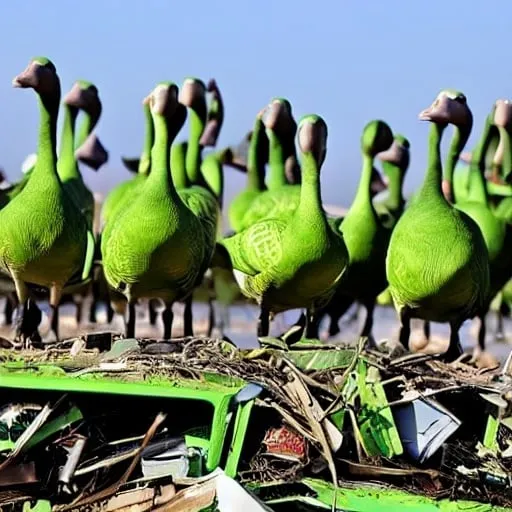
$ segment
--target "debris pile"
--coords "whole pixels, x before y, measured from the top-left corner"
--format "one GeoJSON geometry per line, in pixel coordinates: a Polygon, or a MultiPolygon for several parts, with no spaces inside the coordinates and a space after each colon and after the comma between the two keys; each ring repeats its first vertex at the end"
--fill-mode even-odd
{"type": "Polygon", "coordinates": [[[512,508],[512,379],[509,375],[509,360],[502,371],[481,371],[459,361],[448,365],[434,356],[410,355],[392,359],[388,354],[364,349],[364,339],[355,347],[332,346],[304,340],[289,346],[274,338],[262,338],[260,349],[240,350],[227,341],[201,338],[187,338],[170,341],[122,339],[108,333],[70,340],[38,351],[0,350],[0,507],[39,501],[56,510],[178,510],[222,510],[222,495],[240,496],[240,504],[257,502],[260,510],[302,500],[313,510],[333,503],[343,509],[353,492],[384,490],[391,496],[404,491],[419,500],[463,499],[512,508]]]}

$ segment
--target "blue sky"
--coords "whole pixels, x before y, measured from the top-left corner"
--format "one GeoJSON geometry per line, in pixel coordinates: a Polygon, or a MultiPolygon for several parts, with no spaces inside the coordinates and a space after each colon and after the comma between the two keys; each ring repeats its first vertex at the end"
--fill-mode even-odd
{"type": "MultiPolygon", "coordinates": [[[[474,141],[495,98],[512,96],[510,73],[509,29],[512,12],[511,0],[495,0],[491,2],[376,0],[257,0],[177,1],[165,0],[88,0],[84,2],[25,0],[21,2],[0,2],[2,64],[0,68],[0,163],[12,181],[19,177],[22,160],[35,149],[38,112],[33,94],[12,88],[11,80],[34,55],[46,55],[55,62],[64,92],[80,77],[97,84],[105,108],[96,132],[110,153],[110,162],[96,175],[85,167],[83,176],[93,189],[104,191],[129,175],[120,163],[120,155],[135,156],[141,151],[143,132],[142,100],[159,80],[174,80],[180,84],[185,76],[216,77],[226,103],[226,117],[219,145],[236,144],[251,126],[255,115],[273,96],[289,97],[296,117],[315,112],[323,116],[329,127],[328,151],[322,178],[324,201],[348,206],[356,187],[360,169],[359,136],[366,121],[380,117],[411,140],[411,166],[405,188],[410,191],[420,183],[424,171],[428,125],[417,120],[417,114],[431,102],[441,88],[454,87],[466,93],[475,118],[474,141]]],[[[243,184],[243,177],[227,170],[228,196],[243,184]]]]}

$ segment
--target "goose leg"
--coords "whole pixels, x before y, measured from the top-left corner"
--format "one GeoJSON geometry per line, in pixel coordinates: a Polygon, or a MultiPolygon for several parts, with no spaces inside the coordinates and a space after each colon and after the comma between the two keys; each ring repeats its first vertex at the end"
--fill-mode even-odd
{"type": "Polygon", "coordinates": [[[74,301],[76,309],[75,316],[77,326],[81,325],[83,316],[83,297],[79,296],[81,297],[76,296],[74,301]]]}
{"type": "Polygon", "coordinates": [[[445,354],[445,359],[449,362],[453,361],[459,357],[463,353],[462,348],[460,343],[459,332],[462,322],[458,321],[459,322],[450,322],[450,337],[448,350],[445,354]]]}
{"type": "Polygon", "coordinates": [[[50,306],[51,310],[50,319],[51,330],[54,334],[58,342],[59,340],[59,306],[62,295],[62,288],[54,284],[50,289],[50,306]]]}
{"type": "Polygon", "coordinates": [[[41,321],[42,317],[41,311],[35,302],[29,298],[28,290],[24,282],[17,278],[15,274],[11,274],[16,288],[16,296],[18,303],[18,307],[21,308],[21,314],[18,315],[15,328],[15,341],[21,341],[26,348],[33,342],[40,342],[41,338],[38,331],[38,327],[41,321]]]}
{"type": "Polygon", "coordinates": [[[16,296],[12,294],[8,294],[7,296],[6,294],[6,301],[4,310],[5,320],[5,325],[12,325],[13,316],[14,310],[16,306],[17,300],[16,296]]]}
{"type": "Polygon", "coordinates": [[[163,336],[165,340],[171,339],[172,331],[172,327],[174,316],[172,308],[172,303],[166,303],[165,308],[162,314],[162,318],[164,327],[164,334],[163,336]]]}
{"type": "Polygon", "coordinates": [[[487,312],[485,312],[477,317],[479,320],[480,326],[479,324],[478,339],[478,345],[479,349],[483,352],[485,349],[486,327],[486,316],[487,312]]]}
{"type": "Polygon", "coordinates": [[[399,313],[401,326],[399,336],[399,340],[405,349],[409,350],[410,332],[411,334],[410,323],[410,316],[408,311],[406,308],[402,308],[399,313]]]}
{"type": "Polygon", "coordinates": [[[423,330],[425,338],[427,341],[430,340],[431,333],[431,329],[430,322],[428,321],[424,321],[423,326],[423,330]]]}
{"type": "Polygon", "coordinates": [[[185,301],[184,316],[184,337],[193,336],[193,327],[192,304],[192,294],[190,294],[185,301]]]}
{"type": "Polygon", "coordinates": [[[213,299],[209,298],[208,301],[208,306],[209,310],[208,321],[207,336],[211,338],[213,331],[215,324],[215,313],[213,299]]]}
{"type": "Polygon", "coordinates": [[[97,308],[100,301],[100,297],[101,293],[100,288],[101,288],[98,275],[94,275],[92,285],[92,299],[89,310],[89,322],[93,324],[97,323],[97,308]]]}
{"type": "Polygon", "coordinates": [[[107,301],[106,305],[107,311],[107,323],[112,323],[114,315],[114,310],[112,306],[110,301],[107,301]]]}
{"type": "Polygon", "coordinates": [[[136,309],[135,302],[130,300],[128,303],[128,318],[126,322],[125,335],[126,338],[134,338],[135,336],[136,309]]]}
{"type": "MultiPolygon", "coordinates": [[[[352,298],[345,296],[335,296],[335,299],[331,301],[324,311],[331,318],[328,333],[329,337],[333,337],[337,335],[341,332],[339,326],[340,321],[344,314],[346,313],[353,303],[352,298]]],[[[358,310],[358,306],[355,312],[355,317],[357,320],[358,310]]]]}
{"type": "Polygon", "coordinates": [[[375,299],[368,299],[362,303],[366,310],[366,315],[365,322],[361,331],[360,337],[367,338],[369,346],[374,348],[378,347],[372,335],[373,323],[373,318],[375,306],[375,299]]]}
{"type": "Polygon", "coordinates": [[[319,315],[314,313],[310,310],[306,310],[306,323],[305,328],[304,335],[306,339],[318,339],[319,335],[319,326],[321,318],[319,315]]]}
{"type": "Polygon", "coordinates": [[[41,311],[33,299],[28,298],[27,300],[20,304],[21,311],[17,318],[15,336],[15,341],[21,341],[26,349],[33,344],[41,342],[41,338],[38,331],[38,327],[41,321],[42,317],[41,311]]]}
{"type": "Polygon", "coordinates": [[[257,335],[259,337],[265,337],[269,335],[269,326],[270,328],[269,319],[270,313],[268,309],[261,305],[260,310],[260,315],[258,320],[257,335]]]}
{"type": "Polygon", "coordinates": [[[151,326],[155,326],[157,320],[158,314],[154,300],[150,299],[148,304],[149,312],[149,322],[151,326]]]}

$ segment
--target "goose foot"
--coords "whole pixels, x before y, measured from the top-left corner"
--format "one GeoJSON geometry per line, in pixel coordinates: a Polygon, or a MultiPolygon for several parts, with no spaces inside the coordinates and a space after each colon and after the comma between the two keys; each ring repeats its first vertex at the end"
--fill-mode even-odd
{"type": "Polygon", "coordinates": [[[450,324],[450,336],[449,345],[447,350],[444,355],[445,361],[450,362],[457,360],[463,353],[463,351],[460,343],[459,330],[462,322],[454,322],[450,324]]]}
{"type": "Polygon", "coordinates": [[[480,369],[497,369],[500,365],[500,364],[496,357],[491,354],[487,351],[479,349],[481,347],[475,347],[471,358],[469,362],[475,366],[480,369]]]}
{"type": "Polygon", "coordinates": [[[297,321],[286,331],[277,337],[281,339],[288,345],[298,342],[303,336],[305,331],[306,321],[306,315],[302,312],[299,317],[297,321]]]}
{"type": "Polygon", "coordinates": [[[42,317],[41,311],[37,305],[33,300],[29,299],[21,306],[21,310],[16,320],[15,331],[15,341],[20,342],[24,348],[37,347],[41,346],[42,342],[41,337],[38,331],[38,327],[41,321],[42,317]]]}
{"type": "MultiPolygon", "coordinates": [[[[378,349],[378,346],[374,337],[372,334],[368,334],[370,335],[366,336],[367,340],[366,341],[366,346],[370,348],[371,349],[378,349]]],[[[401,344],[397,343],[396,342],[396,346],[398,346],[401,344]]]]}
{"type": "Polygon", "coordinates": [[[380,350],[388,354],[391,360],[392,359],[403,356],[408,353],[407,349],[404,346],[400,341],[396,340],[385,340],[377,347],[379,351],[380,350]]]}

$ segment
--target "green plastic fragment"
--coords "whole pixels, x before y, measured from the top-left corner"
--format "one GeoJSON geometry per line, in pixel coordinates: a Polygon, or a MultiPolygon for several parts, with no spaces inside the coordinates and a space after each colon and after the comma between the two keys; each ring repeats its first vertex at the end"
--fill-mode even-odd
{"type": "Polygon", "coordinates": [[[389,458],[403,454],[403,447],[395,423],[392,412],[389,406],[384,389],[380,381],[379,371],[373,367],[368,368],[364,360],[360,359],[357,364],[357,372],[356,379],[361,405],[358,417],[358,423],[364,444],[363,448],[368,456],[375,456],[380,455],[389,458]]]}
{"type": "Polygon", "coordinates": [[[328,349],[291,350],[285,353],[285,357],[291,361],[296,366],[303,371],[314,370],[326,370],[330,368],[347,368],[351,363],[355,354],[355,350],[351,348],[330,348],[328,349]]]}
{"type": "Polygon", "coordinates": [[[330,507],[336,494],[336,510],[346,512],[481,512],[510,512],[510,508],[499,507],[466,500],[459,500],[453,501],[448,499],[438,500],[397,490],[378,488],[366,488],[362,487],[353,489],[338,488],[336,492],[329,482],[311,478],[307,478],[301,481],[317,494],[316,498],[323,508],[330,507]]]}
{"type": "Polygon", "coordinates": [[[32,502],[27,501],[23,503],[23,512],[51,512],[52,508],[51,504],[49,501],[45,500],[37,500],[34,505],[33,507],[31,503],[32,502]]]}

